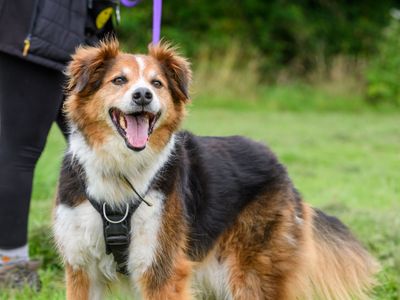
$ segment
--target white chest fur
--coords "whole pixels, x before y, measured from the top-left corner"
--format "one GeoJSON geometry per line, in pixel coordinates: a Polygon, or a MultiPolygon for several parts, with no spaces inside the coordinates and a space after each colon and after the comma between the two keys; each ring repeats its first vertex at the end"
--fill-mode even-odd
{"type": "MultiPolygon", "coordinates": [[[[94,280],[99,279],[115,280],[117,278],[116,267],[112,255],[106,255],[105,250],[102,221],[100,215],[87,200],[76,207],[69,207],[62,204],[57,206],[56,211],[54,227],[54,233],[56,241],[66,263],[75,268],[83,268],[89,272],[89,276],[94,280]]],[[[155,191],[150,191],[146,197],[154,205],[150,207],[143,203],[141,204],[133,215],[131,221],[131,242],[129,252],[128,268],[135,282],[152,263],[157,249],[159,226],[160,228],[163,203],[163,195],[155,191]]]]}
{"type": "Polygon", "coordinates": [[[91,272],[90,277],[98,277],[99,270],[107,279],[116,279],[115,265],[112,257],[105,254],[105,244],[104,242],[102,221],[99,214],[87,200],[76,207],[71,207],[61,204],[56,207],[55,218],[53,229],[56,242],[65,262],[74,268],[83,268],[91,272]],[[95,267],[99,266],[97,271],[95,267]]]}
{"type": "MultiPolygon", "coordinates": [[[[117,137],[111,136],[101,148],[93,149],[89,147],[81,134],[76,131],[71,134],[69,151],[72,155],[83,167],[86,177],[86,193],[94,199],[107,202],[108,205],[117,205],[132,199],[138,200],[129,186],[122,184],[117,175],[122,173],[131,181],[138,192],[144,195],[161,168],[168,160],[174,146],[174,136],[161,152],[156,153],[149,147],[142,152],[136,153],[126,147],[117,137]]],[[[87,200],[76,207],[70,207],[62,204],[57,206],[54,227],[54,232],[56,241],[65,261],[73,267],[82,267],[89,272],[89,276],[95,280],[105,278],[109,280],[117,279],[116,267],[112,255],[106,255],[101,216],[87,200]]],[[[152,204],[151,208],[142,202],[131,218],[131,242],[129,251],[128,268],[135,282],[152,263],[157,249],[158,234],[163,210],[164,195],[157,191],[151,190],[145,195],[146,200],[152,204]]]]}
{"type": "Polygon", "coordinates": [[[143,195],[147,190],[151,182],[161,168],[168,160],[174,147],[176,137],[172,136],[164,149],[157,153],[149,146],[144,150],[140,152],[134,152],[121,143],[121,138],[113,135],[108,137],[108,140],[100,147],[93,149],[88,145],[80,132],[76,131],[71,133],[69,151],[76,160],[82,165],[86,175],[86,192],[94,199],[105,201],[111,205],[117,205],[122,203],[128,199],[132,198],[132,190],[126,185],[122,184],[119,175],[123,174],[131,181],[138,192],[143,195]]]}

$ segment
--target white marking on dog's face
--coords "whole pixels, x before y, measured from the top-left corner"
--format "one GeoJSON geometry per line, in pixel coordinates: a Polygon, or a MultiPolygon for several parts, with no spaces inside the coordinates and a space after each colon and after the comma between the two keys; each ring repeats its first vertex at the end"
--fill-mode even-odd
{"type": "Polygon", "coordinates": [[[139,55],[135,55],[135,58],[139,66],[139,73],[142,77],[144,72],[145,66],[145,62],[143,57],[139,55]]]}
{"type": "Polygon", "coordinates": [[[149,59],[145,60],[145,56],[138,55],[134,55],[131,59],[135,60],[139,68],[137,70],[133,70],[128,67],[122,67],[122,74],[127,77],[128,81],[125,91],[122,96],[118,99],[113,100],[112,106],[118,108],[123,112],[127,114],[136,112],[141,110],[144,108],[136,106],[132,99],[134,92],[141,88],[145,88],[149,90],[153,95],[153,99],[149,105],[145,109],[150,112],[156,114],[161,111],[165,110],[165,106],[163,106],[156,89],[151,83],[152,80],[156,79],[155,75],[157,74],[158,65],[151,63],[149,59]]]}
{"type": "MultiPolygon", "coordinates": [[[[113,107],[117,108],[126,114],[129,114],[141,111],[143,107],[138,107],[137,105],[131,104],[133,103],[132,99],[133,95],[138,89],[142,88],[146,88],[150,90],[153,95],[153,99],[150,104],[145,107],[146,111],[156,114],[160,112],[162,113],[164,108],[163,108],[160,100],[156,93],[155,94],[154,89],[144,78],[140,78],[136,82],[131,85],[127,91],[123,94],[121,98],[113,103],[113,107]]],[[[158,126],[157,122],[155,126],[158,126]]]]}

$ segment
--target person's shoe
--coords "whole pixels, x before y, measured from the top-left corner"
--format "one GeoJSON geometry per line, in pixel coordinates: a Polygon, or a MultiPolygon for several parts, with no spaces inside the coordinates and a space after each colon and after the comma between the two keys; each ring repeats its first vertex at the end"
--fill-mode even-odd
{"type": "Polygon", "coordinates": [[[0,289],[5,288],[22,289],[26,286],[28,286],[34,290],[39,291],[41,287],[40,279],[37,271],[42,262],[35,260],[24,262],[14,262],[0,265],[0,289]]]}

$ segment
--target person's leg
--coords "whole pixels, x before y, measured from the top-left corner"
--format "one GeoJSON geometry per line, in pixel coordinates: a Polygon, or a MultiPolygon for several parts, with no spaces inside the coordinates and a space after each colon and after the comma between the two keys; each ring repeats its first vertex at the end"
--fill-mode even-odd
{"type": "Polygon", "coordinates": [[[56,117],[62,100],[62,89],[63,77],[62,73],[4,54],[0,52],[0,256],[2,251],[9,254],[14,250],[19,252],[19,256],[27,256],[27,236],[28,216],[32,185],[33,174],[36,163],[44,147],[49,130],[53,121],[56,117]]]}
{"type": "Polygon", "coordinates": [[[60,106],[57,117],[56,118],[56,122],[61,132],[64,136],[65,139],[68,140],[69,132],[70,128],[69,130],[68,121],[67,123],[66,117],[63,111],[63,104],[65,99],[65,95],[64,97],[62,103],[60,106]]]}

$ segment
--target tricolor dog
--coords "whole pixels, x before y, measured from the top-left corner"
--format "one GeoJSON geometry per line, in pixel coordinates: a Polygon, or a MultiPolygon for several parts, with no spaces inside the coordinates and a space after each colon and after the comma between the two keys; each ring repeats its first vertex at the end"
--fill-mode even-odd
{"type": "Polygon", "coordinates": [[[150,46],[147,55],[137,55],[120,52],[116,39],[101,42],[97,47],[82,47],[77,50],[67,70],[68,80],[65,108],[71,130],[68,147],[61,170],[54,222],[54,233],[57,246],[66,267],[67,299],[101,299],[115,285],[125,286],[135,299],[262,299],[281,300],[304,299],[366,299],[373,282],[373,275],[377,268],[375,261],[339,220],[305,204],[291,182],[284,167],[266,146],[241,136],[221,137],[200,137],[186,131],[179,131],[189,97],[188,90],[191,79],[190,64],[166,43],[150,46]]]}

